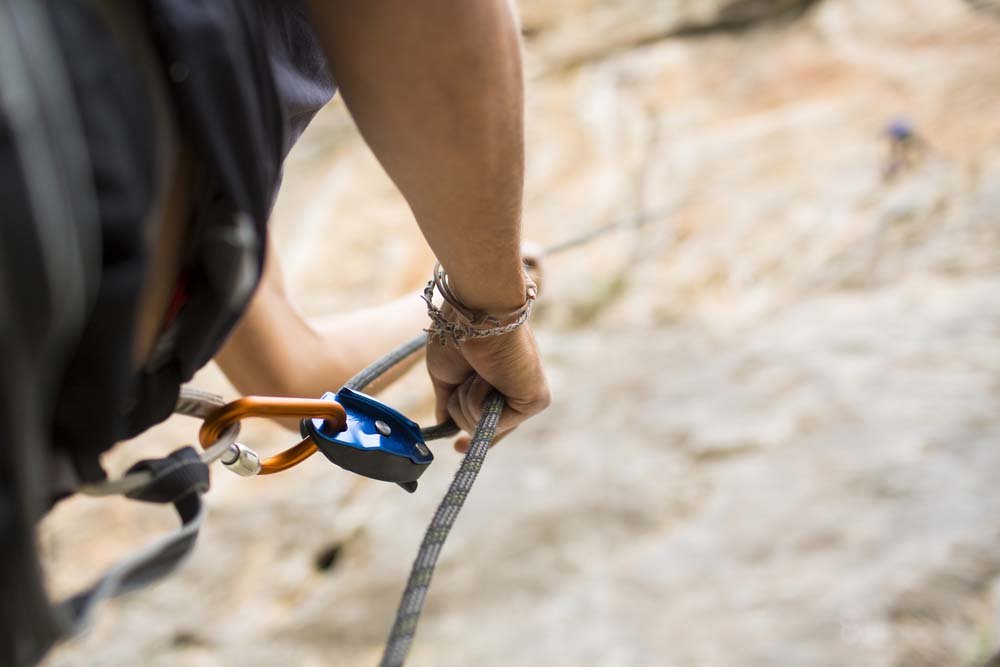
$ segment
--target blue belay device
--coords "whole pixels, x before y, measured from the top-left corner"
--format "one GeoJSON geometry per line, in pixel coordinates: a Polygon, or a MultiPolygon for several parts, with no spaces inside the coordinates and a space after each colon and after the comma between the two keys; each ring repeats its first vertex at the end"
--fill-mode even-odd
{"type": "Polygon", "coordinates": [[[302,437],[310,437],[324,455],[332,462],[345,469],[370,478],[397,483],[411,493],[417,489],[417,480],[433,460],[433,455],[425,443],[417,424],[389,406],[366,394],[345,387],[335,394],[328,392],[321,399],[338,402],[344,409],[347,417],[347,429],[335,433],[324,419],[304,419],[301,423],[302,437]]]}

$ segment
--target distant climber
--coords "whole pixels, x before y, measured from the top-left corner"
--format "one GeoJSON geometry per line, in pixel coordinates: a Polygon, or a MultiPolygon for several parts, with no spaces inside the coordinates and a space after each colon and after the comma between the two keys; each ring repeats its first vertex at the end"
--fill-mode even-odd
{"type": "Polygon", "coordinates": [[[888,142],[888,154],[883,174],[886,181],[890,180],[903,171],[915,165],[927,144],[916,131],[913,123],[905,117],[898,117],[891,120],[885,127],[884,134],[888,142]]]}

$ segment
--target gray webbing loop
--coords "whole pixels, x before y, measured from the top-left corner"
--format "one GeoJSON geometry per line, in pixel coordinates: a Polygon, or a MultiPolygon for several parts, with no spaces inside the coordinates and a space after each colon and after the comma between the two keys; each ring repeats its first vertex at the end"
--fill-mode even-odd
{"type": "Polygon", "coordinates": [[[68,618],[71,631],[75,633],[86,628],[94,611],[103,601],[146,586],[170,574],[192,551],[204,518],[202,494],[208,490],[209,469],[192,447],[184,447],[161,459],[142,461],[133,466],[150,474],[152,480],[140,489],[128,495],[134,499],[160,503],[173,503],[182,523],[179,529],[152,542],[107,570],[93,586],[61,603],[58,607],[68,618]]]}
{"type": "Polygon", "coordinates": [[[486,399],[483,413],[472,439],[471,444],[448,490],[439,505],[426,531],[411,569],[379,667],[399,667],[403,665],[413,639],[435,566],[444,543],[473,485],[485,459],[496,432],[497,425],[504,406],[504,397],[494,390],[486,399]]]}

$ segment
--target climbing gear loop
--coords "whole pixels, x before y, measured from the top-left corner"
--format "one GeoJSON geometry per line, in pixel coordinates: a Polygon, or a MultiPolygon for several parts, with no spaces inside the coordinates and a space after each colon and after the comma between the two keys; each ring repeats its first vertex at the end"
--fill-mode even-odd
{"type": "MultiPolygon", "coordinates": [[[[127,495],[137,492],[152,483],[153,477],[148,470],[135,470],[118,479],[82,485],[76,490],[85,495],[94,496],[127,495]]],[[[174,413],[203,419],[224,404],[223,399],[216,395],[189,387],[182,387],[174,413]]],[[[208,465],[222,457],[235,443],[240,431],[240,423],[235,423],[228,426],[219,433],[214,441],[209,444],[199,456],[201,462],[208,465]]]]}

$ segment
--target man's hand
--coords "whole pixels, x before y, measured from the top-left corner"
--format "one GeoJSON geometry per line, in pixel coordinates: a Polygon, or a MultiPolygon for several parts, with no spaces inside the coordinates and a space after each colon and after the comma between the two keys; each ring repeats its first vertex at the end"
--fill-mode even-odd
{"type": "MultiPolygon", "coordinates": [[[[427,347],[427,367],[434,389],[437,403],[436,416],[439,421],[444,421],[450,416],[465,433],[472,433],[482,414],[483,403],[491,389],[495,388],[505,396],[506,406],[501,417],[494,442],[498,441],[523,421],[546,408],[550,401],[550,393],[541,365],[535,340],[528,323],[512,332],[501,336],[468,340],[457,346],[450,342],[443,347],[433,338],[427,347]]],[[[463,452],[467,450],[471,438],[463,435],[455,443],[456,450],[463,452]]]]}
{"type": "MultiPolygon", "coordinates": [[[[534,337],[527,323],[516,330],[503,336],[474,339],[463,343],[458,347],[451,343],[444,347],[432,336],[427,351],[427,366],[436,396],[437,405],[436,416],[439,423],[450,417],[467,433],[472,433],[481,416],[483,403],[490,389],[495,387],[505,396],[506,402],[494,443],[498,441],[520,423],[548,406],[550,398],[548,386],[543,373],[534,337]]],[[[526,241],[521,244],[522,263],[528,276],[535,285],[537,295],[541,294],[543,275],[543,248],[537,243],[526,241]]],[[[470,436],[464,435],[457,439],[455,446],[458,451],[465,452],[470,444],[470,436]]],[[[450,307],[444,304],[443,313],[449,315],[450,307]]]]}

